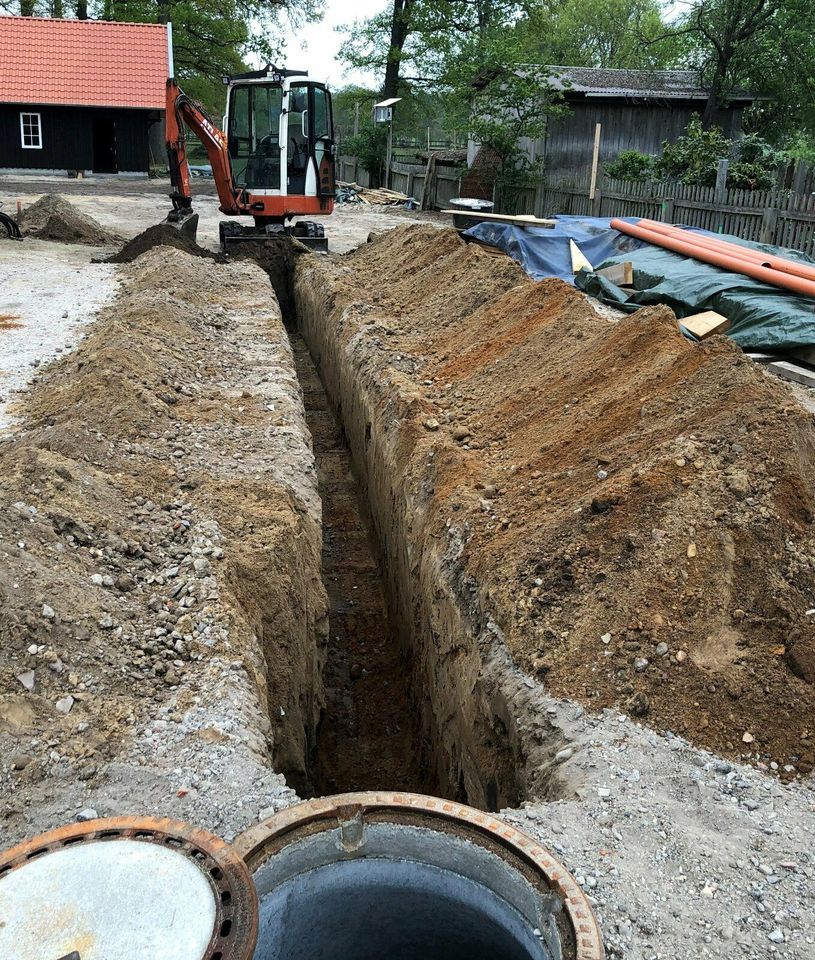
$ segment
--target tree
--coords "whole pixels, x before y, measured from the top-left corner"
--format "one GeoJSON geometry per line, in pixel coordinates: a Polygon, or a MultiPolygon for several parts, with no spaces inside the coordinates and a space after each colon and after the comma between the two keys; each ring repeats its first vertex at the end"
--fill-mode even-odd
{"type": "Polygon", "coordinates": [[[671,34],[663,18],[660,0],[545,0],[537,5],[517,28],[525,35],[529,55],[537,62],[568,66],[629,69],[662,68],[675,65],[681,57],[680,38],[671,34]]]}
{"type": "Polygon", "coordinates": [[[92,15],[119,21],[158,23],[172,22],[176,74],[188,94],[200,100],[217,116],[223,109],[223,76],[245,70],[245,58],[251,55],[262,61],[271,62],[282,55],[283,49],[278,39],[280,31],[274,27],[284,16],[296,22],[320,17],[322,6],[321,0],[196,0],[195,4],[182,0],[99,0],[94,0],[91,9],[92,15]]]}
{"type": "Polygon", "coordinates": [[[810,0],[694,0],[673,31],[673,35],[689,38],[688,64],[698,68],[710,91],[702,117],[705,127],[712,126],[717,111],[738,88],[750,87],[758,94],[775,94],[775,109],[758,108],[754,115],[765,130],[774,126],[776,137],[800,127],[809,111],[815,84],[812,78],[815,65],[815,8],[810,0]],[[774,122],[766,123],[771,115],[774,122]]]}
{"type": "Polygon", "coordinates": [[[386,63],[384,80],[382,92],[385,98],[395,97],[398,91],[400,69],[404,46],[411,29],[411,18],[415,0],[394,0],[391,18],[390,35],[390,40],[386,63]]]}
{"type": "Polygon", "coordinates": [[[354,68],[374,71],[383,75],[382,94],[387,97],[399,95],[401,82],[431,84],[443,84],[447,82],[450,67],[460,54],[461,46],[475,37],[485,38],[492,29],[512,23],[530,4],[514,0],[394,0],[389,8],[366,20],[359,20],[346,27],[346,38],[339,55],[354,68]]]}

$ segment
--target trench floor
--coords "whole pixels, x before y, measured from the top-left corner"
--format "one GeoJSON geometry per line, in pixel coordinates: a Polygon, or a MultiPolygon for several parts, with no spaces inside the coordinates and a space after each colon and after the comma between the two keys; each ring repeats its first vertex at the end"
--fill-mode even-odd
{"type": "Polygon", "coordinates": [[[302,337],[289,328],[295,363],[303,392],[307,422],[312,435],[323,508],[322,578],[329,597],[330,636],[324,677],[326,706],[319,728],[311,778],[316,795],[382,789],[426,792],[433,787],[423,770],[419,717],[410,690],[410,675],[386,601],[378,549],[365,506],[360,496],[343,430],[330,405],[316,367],[302,337]]]}

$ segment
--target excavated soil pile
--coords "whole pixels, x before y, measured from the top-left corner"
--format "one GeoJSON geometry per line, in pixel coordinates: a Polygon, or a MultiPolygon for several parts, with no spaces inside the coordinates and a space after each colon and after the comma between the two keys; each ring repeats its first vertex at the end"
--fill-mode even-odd
{"type": "Polygon", "coordinates": [[[424,523],[439,543],[455,528],[464,540],[459,577],[463,591],[488,608],[516,663],[557,695],[575,698],[594,710],[614,706],[717,751],[780,767],[786,775],[812,770],[815,757],[815,618],[807,616],[815,597],[814,419],[724,337],[696,346],[682,337],[668,308],[649,308],[615,322],[598,315],[584,296],[560,281],[531,282],[511,260],[488,256],[453,233],[422,226],[399,228],[334,264],[311,266],[310,283],[326,285],[323,301],[365,384],[386,396],[393,473],[409,478],[416,529],[424,523]]]}
{"type": "Polygon", "coordinates": [[[184,236],[173,226],[164,223],[160,223],[150,227],[129,241],[115,254],[105,261],[109,263],[131,263],[149,250],[162,246],[171,247],[192,255],[223,262],[223,258],[184,236]]]}
{"type": "Polygon", "coordinates": [[[0,816],[19,816],[44,781],[104,783],[106,762],[127,759],[129,767],[160,763],[169,739],[189,745],[192,761],[211,766],[206,750],[219,750],[233,764],[239,742],[263,763],[272,752],[277,769],[302,775],[319,713],[321,683],[315,641],[318,621],[324,636],[326,603],[319,577],[320,547],[319,508],[314,482],[306,482],[310,454],[288,342],[268,290],[255,295],[266,279],[253,264],[220,266],[165,248],[146,254],[125,274],[125,288],[74,352],[50,366],[27,400],[22,432],[0,441],[0,750],[12,762],[0,770],[0,816]],[[151,739],[140,749],[137,737],[146,726],[151,739]]]}
{"type": "Polygon", "coordinates": [[[84,244],[94,246],[103,246],[121,242],[121,237],[108,230],[91,217],[82,213],[72,204],[61,196],[53,194],[46,194],[29,207],[25,208],[18,219],[22,234],[40,239],[73,244],[84,244]]]}

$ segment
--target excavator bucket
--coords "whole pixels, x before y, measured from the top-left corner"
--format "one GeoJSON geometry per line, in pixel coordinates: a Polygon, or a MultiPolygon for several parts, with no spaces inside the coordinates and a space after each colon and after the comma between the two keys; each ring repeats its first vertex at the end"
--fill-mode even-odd
{"type": "Polygon", "coordinates": [[[199,215],[195,213],[191,213],[185,216],[179,216],[179,212],[172,210],[161,224],[175,228],[180,233],[183,238],[192,244],[196,243],[199,215]]]}

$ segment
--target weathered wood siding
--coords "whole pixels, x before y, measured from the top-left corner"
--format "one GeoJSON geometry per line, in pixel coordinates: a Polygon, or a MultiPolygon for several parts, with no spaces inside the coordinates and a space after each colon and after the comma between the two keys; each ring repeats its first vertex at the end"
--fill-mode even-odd
{"type": "MultiPolygon", "coordinates": [[[[547,177],[556,178],[561,174],[588,176],[591,166],[596,123],[601,123],[600,164],[608,163],[625,150],[636,150],[643,153],[661,154],[663,141],[674,141],[683,134],[693,114],[701,112],[704,104],[698,101],[680,101],[646,102],[634,100],[593,99],[570,102],[571,114],[563,119],[550,122],[546,136],[531,147],[533,155],[544,159],[547,177]]],[[[733,107],[719,112],[717,122],[729,137],[739,137],[741,130],[741,107],[733,107]]]]}

